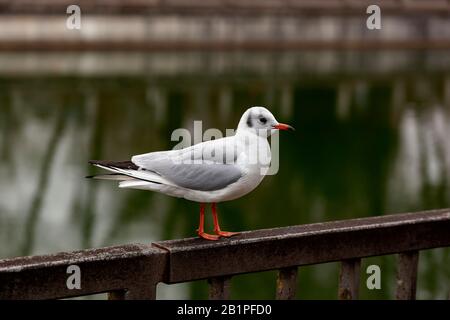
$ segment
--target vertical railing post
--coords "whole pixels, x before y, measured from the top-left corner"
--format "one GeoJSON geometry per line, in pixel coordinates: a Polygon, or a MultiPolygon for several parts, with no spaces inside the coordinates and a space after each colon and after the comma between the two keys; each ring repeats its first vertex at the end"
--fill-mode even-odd
{"type": "Polygon", "coordinates": [[[217,277],[208,279],[209,287],[209,299],[212,300],[228,300],[230,296],[230,289],[231,277],[225,276],[221,276],[223,277],[217,277]]]}
{"type": "Polygon", "coordinates": [[[416,296],[417,273],[418,269],[418,259],[419,255],[418,251],[412,251],[398,254],[397,269],[396,299],[401,300],[415,300],[416,296]]]}
{"type": "Polygon", "coordinates": [[[340,300],[354,300],[358,299],[359,292],[360,278],[360,271],[361,259],[357,258],[358,259],[353,259],[345,260],[341,262],[341,267],[339,279],[339,290],[338,295],[340,300]]]}
{"type": "Polygon", "coordinates": [[[283,268],[278,271],[276,289],[276,300],[290,300],[295,299],[297,286],[297,279],[298,267],[289,267],[287,268],[283,268]]]}
{"type": "Polygon", "coordinates": [[[157,286],[159,282],[163,282],[166,277],[166,271],[168,267],[168,259],[167,252],[163,249],[154,246],[150,248],[144,246],[143,251],[145,257],[140,259],[134,263],[136,270],[130,277],[127,285],[125,297],[126,300],[155,300],[157,295],[157,286]]]}
{"type": "Polygon", "coordinates": [[[125,300],[126,290],[116,290],[108,292],[108,300],[125,300]]]}
{"type": "Polygon", "coordinates": [[[145,283],[140,286],[133,287],[129,288],[126,292],[125,299],[128,300],[155,300],[157,291],[156,289],[158,284],[154,283],[145,283]]]}

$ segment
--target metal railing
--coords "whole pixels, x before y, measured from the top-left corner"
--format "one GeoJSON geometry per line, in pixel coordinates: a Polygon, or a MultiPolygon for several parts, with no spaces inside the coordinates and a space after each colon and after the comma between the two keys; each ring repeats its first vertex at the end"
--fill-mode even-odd
{"type": "Polygon", "coordinates": [[[170,284],[204,279],[208,279],[211,299],[228,299],[230,290],[230,280],[233,275],[271,270],[278,270],[276,299],[295,299],[297,272],[299,266],[341,261],[338,295],[340,299],[356,299],[358,294],[361,259],[373,256],[398,254],[396,299],[415,299],[418,259],[420,250],[450,246],[450,209],[439,210],[319,223],[245,232],[234,238],[211,242],[196,238],[156,242],[148,245],[136,244],[40,256],[22,257],[0,260],[0,299],[46,299],[63,298],[108,292],[110,299],[156,299],[157,283],[170,284]],[[82,284],[80,289],[70,290],[67,286],[67,267],[71,265],[77,265],[81,270],[82,284]]]}

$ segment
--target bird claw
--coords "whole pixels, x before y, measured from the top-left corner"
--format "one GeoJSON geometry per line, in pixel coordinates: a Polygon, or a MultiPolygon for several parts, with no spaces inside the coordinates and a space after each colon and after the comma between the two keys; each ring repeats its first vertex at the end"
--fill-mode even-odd
{"type": "Polygon", "coordinates": [[[204,238],[202,239],[214,241],[219,240],[219,235],[213,235],[206,233],[202,232],[198,232],[199,237],[204,238]]]}
{"type": "Polygon", "coordinates": [[[237,235],[241,234],[238,232],[234,232],[220,231],[215,231],[216,234],[221,237],[231,237],[237,235]]]}

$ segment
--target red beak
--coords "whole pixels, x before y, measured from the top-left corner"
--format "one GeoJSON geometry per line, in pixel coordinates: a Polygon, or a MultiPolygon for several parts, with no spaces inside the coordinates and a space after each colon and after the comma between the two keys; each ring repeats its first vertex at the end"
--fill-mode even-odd
{"type": "Polygon", "coordinates": [[[286,131],[288,130],[292,131],[296,131],[295,130],[292,126],[285,124],[281,123],[277,123],[279,124],[273,126],[274,130],[275,129],[286,131]]]}

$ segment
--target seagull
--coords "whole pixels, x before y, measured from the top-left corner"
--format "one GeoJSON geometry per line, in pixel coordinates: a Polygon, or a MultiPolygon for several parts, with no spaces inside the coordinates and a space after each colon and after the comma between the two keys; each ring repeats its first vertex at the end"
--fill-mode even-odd
{"type": "Polygon", "coordinates": [[[92,160],[88,162],[97,167],[107,170],[112,173],[92,176],[88,178],[120,181],[118,187],[154,191],[200,203],[200,220],[197,232],[199,237],[208,240],[218,240],[222,237],[230,237],[240,233],[222,231],[219,224],[216,203],[237,199],[249,193],[259,185],[267,173],[271,158],[271,153],[268,137],[278,130],[295,130],[290,125],[279,123],[268,109],[261,107],[251,107],[245,111],[240,120],[234,135],[218,139],[202,142],[186,148],[173,150],[152,152],[133,156],[130,161],[92,160]],[[214,234],[208,234],[204,230],[205,204],[211,204],[214,224],[214,234]]]}

